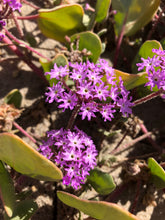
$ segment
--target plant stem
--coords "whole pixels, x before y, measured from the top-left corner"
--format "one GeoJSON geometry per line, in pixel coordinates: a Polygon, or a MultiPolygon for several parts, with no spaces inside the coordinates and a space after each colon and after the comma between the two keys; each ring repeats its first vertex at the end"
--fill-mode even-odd
{"type": "Polygon", "coordinates": [[[33,7],[33,8],[39,10],[37,9],[41,9],[39,7],[34,4],[30,3],[30,2],[25,0],[21,0],[21,1],[30,6],[33,7]]]}
{"type": "Polygon", "coordinates": [[[34,14],[36,15],[24,16],[16,16],[16,19],[23,20],[33,20],[38,18],[39,16],[39,14],[34,14]]]}
{"type": "MultiPolygon", "coordinates": [[[[156,143],[152,138],[150,134],[147,138],[148,140],[155,149],[159,152],[163,151],[162,150],[156,143]]],[[[139,123],[140,126],[142,131],[144,134],[148,134],[149,133],[146,127],[143,123],[139,123]]]]}
{"type": "Polygon", "coordinates": [[[27,45],[25,42],[21,41],[14,36],[6,29],[5,30],[5,31],[8,36],[9,37],[17,43],[19,44],[19,46],[23,45],[23,47],[24,47],[31,51],[35,53],[39,56],[43,58],[48,60],[49,62],[50,60],[50,59],[46,57],[37,51],[33,48],[27,45]]]}
{"type": "Polygon", "coordinates": [[[72,112],[72,114],[70,118],[66,129],[71,129],[77,116],[78,112],[80,108],[80,107],[81,106],[77,105],[72,112]]]}
{"type": "Polygon", "coordinates": [[[152,99],[158,97],[162,92],[163,94],[163,90],[161,89],[158,91],[153,93],[148,95],[149,96],[144,97],[133,102],[134,103],[133,107],[137,106],[138,105],[142,104],[152,99]]]}
{"type": "Polygon", "coordinates": [[[122,28],[119,36],[117,42],[117,46],[115,52],[113,66],[114,69],[117,65],[117,61],[119,54],[119,52],[122,41],[124,34],[125,25],[127,20],[128,12],[127,12],[124,19],[122,28]]]}
{"type": "Polygon", "coordinates": [[[135,213],[135,209],[136,209],[139,197],[141,185],[142,183],[143,182],[139,179],[138,181],[137,179],[136,190],[135,198],[132,205],[130,213],[131,212],[133,215],[135,213]]]}
{"type": "Polygon", "coordinates": [[[17,19],[13,12],[12,13],[12,17],[14,21],[16,26],[21,39],[25,38],[24,37],[24,34],[18,23],[17,19]]]}
{"type": "Polygon", "coordinates": [[[32,142],[36,144],[36,140],[31,136],[21,127],[14,121],[13,120],[13,125],[23,134],[29,138],[32,142]]]}
{"type": "Polygon", "coordinates": [[[114,154],[117,150],[118,151],[119,148],[121,144],[127,135],[128,133],[127,129],[124,133],[123,137],[121,139],[117,144],[117,145],[110,153],[110,154],[114,154]]]}
{"type": "Polygon", "coordinates": [[[121,147],[114,150],[109,154],[117,154],[122,152],[120,151],[123,151],[129,148],[140,141],[146,138],[150,135],[151,135],[151,132],[148,132],[143,135],[133,140],[129,143],[123,146],[121,146],[121,147]]]}
{"type": "Polygon", "coordinates": [[[31,62],[17,47],[12,42],[7,36],[5,36],[2,41],[7,44],[8,44],[8,47],[21,59],[37,74],[45,83],[47,86],[48,84],[48,82],[45,77],[41,69],[40,69],[31,62]]]}

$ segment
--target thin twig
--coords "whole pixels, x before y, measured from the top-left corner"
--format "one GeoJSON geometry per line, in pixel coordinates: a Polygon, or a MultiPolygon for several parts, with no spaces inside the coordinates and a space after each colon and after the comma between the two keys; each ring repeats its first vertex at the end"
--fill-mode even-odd
{"type": "Polygon", "coordinates": [[[39,14],[34,14],[36,15],[22,16],[16,16],[16,19],[23,20],[33,20],[38,18],[39,16],[39,14]]]}
{"type": "Polygon", "coordinates": [[[114,154],[119,148],[121,144],[127,135],[128,133],[128,131],[126,130],[123,136],[119,142],[118,144],[117,142],[117,146],[110,152],[110,154],[114,154]]]}
{"type": "Polygon", "coordinates": [[[159,95],[163,93],[163,90],[161,89],[158,91],[153,93],[148,95],[149,96],[144,97],[133,102],[134,105],[132,106],[134,107],[138,105],[142,104],[150,100],[159,96],[161,96],[159,95]]]}
{"type": "Polygon", "coordinates": [[[28,5],[34,8],[34,9],[38,9],[37,10],[41,8],[39,7],[34,4],[30,3],[31,2],[24,0],[20,0],[23,2],[27,5],[28,5]]]}
{"type": "Polygon", "coordinates": [[[23,46],[24,47],[36,54],[41,57],[49,61],[50,61],[50,59],[46,57],[37,51],[33,48],[27,45],[25,42],[21,41],[14,36],[6,29],[5,30],[5,31],[8,36],[9,37],[17,43],[18,43],[20,47],[22,44],[23,46]]]}
{"type": "Polygon", "coordinates": [[[5,43],[8,44],[8,48],[9,48],[21,59],[37,74],[45,83],[47,86],[48,84],[48,82],[45,77],[42,70],[40,69],[36,66],[28,59],[27,58],[16,46],[17,45],[13,45],[11,40],[6,36],[1,40],[5,43]]]}
{"type": "Polygon", "coordinates": [[[140,193],[140,190],[142,182],[140,179],[137,181],[136,188],[136,192],[134,201],[132,205],[130,213],[131,212],[133,215],[135,212],[135,210],[137,206],[138,201],[140,193]]]}
{"type": "Polygon", "coordinates": [[[135,144],[144,139],[151,135],[151,132],[148,132],[143,135],[133,140],[127,144],[123,146],[122,146],[119,148],[113,151],[113,154],[118,154],[127,149],[131,147],[135,144]]]}
{"type": "Polygon", "coordinates": [[[21,28],[20,29],[20,25],[19,25],[16,17],[14,13],[12,11],[12,17],[16,26],[21,39],[25,38],[24,37],[24,34],[21,28]]]}
{"type": "Polygon", "coordinates": [[[113,65],[114,69],[117,65],[117,61],[119,54],[119,52],[122,41],[124,35],[125,25],[127,20],[128,14],[128,12],[127,12],[124,19],[122,27],[120,34],[118,38],[117,45],[115,52],[113,65]]]}
{"type": "Polygon", "coordinates": [[[35,139],[31,136],[21,127],[14,121],[13,124],[19,131],[27,137],[34,143],[36,144],[37,143],[35,139]]]}
{"type": "MultiPolygon", "coordinates": [[[[147,138],[148,140],[151,144],[157,151],[161,152],[162,150],[153,139],[150,134],[147,138]]],[[[139,123],[140,126],[142,131],[144,134],[148,134],[149,133],[146,127],[143,123],[139,123]]]]}

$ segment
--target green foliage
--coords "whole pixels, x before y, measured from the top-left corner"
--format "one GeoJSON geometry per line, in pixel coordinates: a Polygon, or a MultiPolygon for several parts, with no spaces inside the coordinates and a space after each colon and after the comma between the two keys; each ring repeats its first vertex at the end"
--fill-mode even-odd
{"type": "Polygon", "coordinates": [[[37,204],[33,201],[31,200],[23,200],[25,201],[18,202],[14,210],[13,216],[10,219],[9,217],[5,215],[5,220],[29,220],[36,211],[38,208],[37,204]]]}
{"type": "Polygon", "coordinates": [[[115,74],[118,81],[120,76],[121,77],[127,90],[129,90],[144,84],[147,82],[147,77],[146,79],[147,74],[148,73],[144,72],[136,74],[131,74],[120,71],[115,69],[115,74]]]}
{"type": "Polygon", "coordinates": [[[160,4],[160,0],[112,0],[112,8],[117,11],[117,14],[114,16],[115,20],[115,31],[117,35],[119,35],[123,26],[124,21],[125,21],[125,25],[124,32],[125,35],[130,36],[134,34],[148,23],[149,23],[158,9],[158,8],[160,4]]]}
{"type": "Polygon", "coordinates": [[[45,36],[56,40],[60,42],[66,42],[65,40],[65,36],[70,36],[74,34],[85,30],[85,28],[82,21],[84,13],[83,9],[80,5],[76,4],[71,4],[69,5],[64,5],[58,6],[52,9],[40,9],[39,11],[38,24],[41,31],[45,36]]]}
{"type": "MultiPolygon", "coordinates": [[[[61,66],[63,66],[68,65],[68,61],[66,57],[62,54],[57,54],[51,61],[47,61],[47,60],[43,58],[39,58],[41,59],[39,60],[41,64],[44,71],[45,72],[50,72],[54,65],[56,63],[58,67],[61,66]]],[[[55,79],[50,79],[50,75],[48,74],[46,75],[45,76],[48,81],[51,87],[52,85],[53,87],[53,83],[56,84],[57,82],[57,80],[55,79]]]]}
{"type": "Polygon", "coordinates": [[[102,22],[107,16],[111,2],[111,0],[97,0],[95,10],[95,18],[96,22],[102,22]]]}
{"type": "Polygon", "coordinates": [[[4,98],[4,102],[8,104],[15,104],[13,105],[17,108],[20,108],[21,103],[22,99],[22,96],[19,90],[18,89],[14,89],[10,91],[4,98]]]}
{"type": "Polygon", "coordinates": [[[102,171],[98,169],[95,169],[90,171],[90,175],[88,176],[87,177],[87,178],[89,182],[92,186],[98,193],[102,195],[106,195],[110,193],[114,190],[116,186],[111,175],[107,173],[103,172],[102,171]]]}
{"type": "Polygon", "coordinates": [[[144,42],[140,48],[132,64],[132,71],[136,73],[138,70],[138,68],[136,64],[139,63],[143,62],[141,60],[141,58],[147,59],[148,57],[152,58],[154,56],[154,52],[153,54],[152,49],[157,49],[161,48],[162,50],[162,47],[160,43],[161,42],[159,42],[155,40],[148,40],[144,42]]]}
{"type": "MultiPolygon", "coordinates": [[[[88,56],[91,61],[95,63],[98,59],[102,51],[102,46],[100,38],[95,33],[88,31],[79,33],[76,34],[71,36],[71,40],[72,42],[77,39],[79,39],[79,48],[78,48],[80,51],[84,49],[84,48],[91,52],[92,54],[89,56],[88,56]]],[[[76,49],[75,47],[74,49],[76,49]]]]}
{"type": "Polygon", "coordinates": [[[15,169],[16,171],[26,175],[40,180],[51,181],[58,181],[63,178],[62,173],[51,161],[50,161],[40,154],[30,146],[17,136],[12,134],[7,133],[4,133],[0,134],[0,159],[15,169]]]}
{"type": "Polygon", "coordinates": [[[150,170],[151,176],[151,180],[155,185],[158,189],[162,189],[165,188],[165,172],[163,168],[156,162],[154,158],[149,158],[148,161],[148,167],[150,170]]]}
{"type": "Polygon", "coordinates": [[[14,186],[11,178],[9,174],[5,168],[3,163],[0,160],[0,196],[2,200],[4,208],[8,216],[11,217],[13,214],[13,212],[15,205],[16,200],[15,195],[14,186]]]}
{"type": "Polygon", "coordinates": [[[71,194],[65,192],[59,191],[57,193],[58,198],[64,203],[69,206],[73,207],[77,209],[94,218],[103,220],[138,220],[138,218],[132,214],[127,211],[126,211],[119,206],[115,204],[106,202],[98,201],[92,201],[81,199],[71,194]]]}

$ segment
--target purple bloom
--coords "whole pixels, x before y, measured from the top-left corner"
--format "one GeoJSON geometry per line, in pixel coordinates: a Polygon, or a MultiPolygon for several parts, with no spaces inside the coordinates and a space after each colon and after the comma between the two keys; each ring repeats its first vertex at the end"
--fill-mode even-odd
{"type": "Polygon", "coordinates": [[[92,97],[93,87],[90,81],[89,84],[85,79],[85,81],[81,83],[78,87],[78,89],[77,93],[86,99],[89,99],[87,98],[92,97]]]}
{"type": "Polygon", "coordinates": [[[61,66],[62,67],[57,67],[56,62],[54,65],[54,69],[51,69],[51,72],[46,72],[45,75],[50,74],[50,79],[54,78],[58,80],[60,80],[61,77],[66,77],[64,76],[68,75],[69,70],[68,69],[67,65],[63,67],[61,66]]]}
{"type": "Polygon", "coordinates": [[[8,4],[13,11],[18,10],[20,11],[20,9],[22,6],[20,2],[21,1],[15,0],[3,0],[4,5],[5,4],[8,4]]]}
{"type": "Polygon", "coordinates": [[[2,40],[5,36],[1,31],[0,33],[0,41],[2,41],[2,40]]]}
{"type": "Polygon", "coordinates": [[[90,122],[91,118],[92,117],[96,117],[94,113],[95,112],[99,111],[98,110],[97,107],[96,107],[94,102],[91,102],[87,103],[82,103],[82,106],[81,106],[79,114],[82,115],[82,120],[83,120],[87,117],[90,122]]]}
{"type": "Polygon", "coordinates": [[[73,109],[77,104],[78,99],[76,95],[76,94],[71,91],[68,93],[64,92],[60,99],[59,98],[58,102],[64,102],[57,107],[62,108],[64,108],[64,110],[68,108],[70,108],[70,110],[74,110],[73,109]]]}
{"type": "Polygon", "coordinates": [[[161,48],[159,49],[153,49],[152,52],[156,54],[151,58],[149,57],[146,59],[142,58],[140,59],[144,62],[140,63],[138,63],[137,66],[139,67],[138,70],[141,70],[146,67],[146,71],[148,74],[147,79],[148,77],[148,82],[144,85],[146,86],[150,86],[151,90],[151,92],[156,85],[158,89],[162,89],[165,90],[165,50],[161,50],[161,48]]]}
{"type": "Polygon", "coordinates": [[[94,98],[97,98],[102,101],[102,100],[106,101],[106,99],[108,96],[109,95],[108,86],[103,85],[105,84],[100,84],[99,86],[95,86],[95,93],[94,98]]]}
{"type": "Polygon", "coordinates": [[[80,185],[84,183],[86,177],[89,173],[90,170],[93,169],[96,164],[97,151],[93,142],[84,132],[75,127],[74,131],[59,129],[61,130],[55,130],[48,132],[48,141],[43,143],[44,144],[40,146],[40,150],[43,155],[52,160],[55,161],[58,166],[63,170],[64,174],[63,180],[63,184],[67,185],[71,185],[74,189],[79,189],[80,185]],[[59,147],[59,143],[63,143],[64,144],[60,144],[60,150],[59,147]]]}
{"type": "MultiPolygon", "coordinates": [[[[85,63],[69,63],[68,67],[58,67],[55,63],[53,69],[49,72],[44,73],[49,74],[51,79],[54,78],[61,81],[60,86],[47,89],[49,90],[45,95],[47,96],[46,101],[52,102],[55,101],[59,103],[59,108],[68,109],[74,110],[75,106],[79,107],[79,114],[82,115],[82,119],[88,118],[90,121],[92,117],[96,117],[94,112],[99,112],[103,115],[107,115],[103,118],[106,120],[110,120],[113,112],[106,110],[106,106],[104,109],[104,114],[102,108],[98,107],[102,101],[107,101],[111,104],[117,106],[118,99],[122,96],[128,96],[129,92],[124,87],[121,77],[118,85],[113,68],[109,66],[108,62],[103,59],[101,59],[95,64],[89,61],[85,63]],[[68,84],[66,80],[72,80],[72,84],[68,84]]],[[[107,105],[105,103],[101,105],[107,105]]]]}
{"type": "Polygon", "coordinates": [[[131,108],[133,105],[133,103],[131,103],[131,97],[129,100],[127,96],[126,96],[122,98],[119,98],[118,103],[117,101],[117,106],[120,107],[120,111],[123,115],[123,116],[127,117],[129,116],[127,115],[132,113],[132,109],[131,108]]]}
{"type": "Polygon", "coordinates": [[[102,116],[104,119],[104,121],[108,121],[107,120],[111,121],[113,119],[111,118],[115,118],[114,117],[113,113],[117,111],[116,110],[111,108],[114,108],[114,105],[107,104],[102,106],[102,110],[100,112],[102,116]]]}
{"type": "Polygon", "coordinates": [[[52,87],[48,87],[48,89],[49,91],[45,93],[46,97],[47,95],[46,102],[52,103],[54,101],[58,101],[58,97],[62,96],[60,95],[63,94],[64,90],[61,85],[61,82],[58,82],[55,86],[54,83],[52,87]]]}

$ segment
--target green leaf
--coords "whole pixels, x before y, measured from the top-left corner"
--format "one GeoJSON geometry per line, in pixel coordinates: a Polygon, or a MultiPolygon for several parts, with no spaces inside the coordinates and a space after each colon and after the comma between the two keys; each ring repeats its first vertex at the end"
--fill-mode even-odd
{"type": "Polygon", "coordinates": [[[69,206],[73,207],[77,209],[94,218],[104,220],[138,220],[138,218],[132,214],[125,210],[119,206],[115,204],[101,201],[92,201],[81,199],[71,194],[65,192],[59,191],[57,193],[58,198],[64,203],[69,206]]]}
{"type": "Polygon", "coordinates": [[[102,51],[102,46],[100,38],[94,33],[90,31],[86,31],[86,32],[77,33],[77,34],[71,36],[71,40],[72,42],[77,39],[79,39],[79,48],[77,48],[81,51],[85,48],[93,54],[89,56],[88,56],[91,61],[95,63],[98,59],[102,51]]]}
{"type": "Polygon", "coordinates": [[[111,0],[97,0],[95,11],[95,18],[96,22],[101,22],[106,18],[109,11],[110,3],[111,5],[111,0]]]}
{"type": "Polygon", "coordinates": [[[15,208],[13,215],[11,218],[9,218],[6,216],[5,215],[5,220],[29,220],[36,211],[38,208],[37,204],[34,201],[30,200],[25,200],[20,202],[19,202],[15,208]]]}
{"type": "Polygon", "coordinates": [[[68,5],[64,5],[58,6],[52,9],[40,9],[39,11],[38,24],[41,31],[45,36],[56,40],[62,42],[66,42],[65,39],[65,35],[70,36],[74,34],[85,30],[85,28],[82,21],[84,13],[83,9],[80,5],[76,4],[70,4],[68,5]]]}
{"type": "Polygon", "coordinates": [[[112,8],[117,11],[117,13],[114,17],[115,21],[115,31],[117,35],[119,35],[122,29],[125,18],[126,20],[124,31],[124,34],[128,36],[132,35],[134,34],[152,20],[152,19],[154,15],[157,11],[160,4],[160,0],[112,0],[112,8]]]}
{"type": "Polygon", "coordinates": [[[131,74],[120,71],[116,69],[115,68],[115,72],[114,70],[117,80],[118,81],[119,81],[119,77],[121,77],[124,83],[124,85],[128,91],[129,90],[132,89],[140,85],[142,85],[146,83],[147,81],[147,77],[146,79],[147,74],[148,73],[144,72],[136,74],[131,74]]]}
{"type": "MultiPolygon", "coordinates": [[[[51,61],[47,61],[47,60],[43,58],[39,58],[41,59],[39,60],[41,64],[44,71],[45,72],[50,72],[51,70],[52,69],[53,69],[55,63],[56,63],[58,67],[68,65],[68,61],[66,57],[62,54],[57,54],[51,61]]],[[[56,84],[57,84],[58,80],[54,79],[50,79],[50,75],[48,74],[46,75],[45,76],[48,81],[51,87],[52,85],[53,87],[53,83],[56,84]]]]}
{"type": "Polygon", "coordinates": [[[4,98],[4,102],[8,104],[15,104],[13,105],[17,108],[20,108],[21,103],[22,99],[22,96],[19,90],[18,89],[14,89],[10,91],[4,98]]]}
{"type": "Polygon", "coordinates": [[[16,171],[26,175],[40,180],[51,181],[58,181],[62,179],[62,173],[59,168],[56,167],[54,163],[53,163],[47,159],[17,136],[9,133],[4,133],[0,134],[0,159],[15,169],[16,171]]]}
{"type": "Polygon", "coordinates": [[[92,186],[98,193],[102,195],[106,195],[110,193],[114,190],[116,186],[111,175],[107,173],[103,172],[102,171],[98,169],[95,169],[90,171],[90,175],[88,176],[87,177],[87,178],[89,182],[92,186]]]}
{"type": "Polygon", "coordinates": [[[163,168],[156,162],[154,158],[149,158],[148,161],[148,168],[150,169],[151,175],[151,180],[155,185],[158,189],[162,189],[165,188],[165,172],[163,168]]]}
{"type": "Polygon", "coordinates": [[[5,210],[8,216],[11,217],[13,215],[13,211],[15,206],[15,202],[16,202],[14,186],[11,178],[9,174],[5,168],[2,162],[0,160],[0,194],[4,207],[5,210]]]}
{"type": "Polygon", "coordinates": [[[136,64],[139,63],[143,62],[141,60],[141,58],[147,59],[148,57],[152,58],[154,56],[154,52],[153,54],[152,49],[160,49],[158,48],[162,49],[162,47],[159,41],[153,40],[147,40],[149,41],[145,41],[140,48],[133,62],[132,67],[132,71],[134,72],[138,72],[138,68],[136,64]]]}

